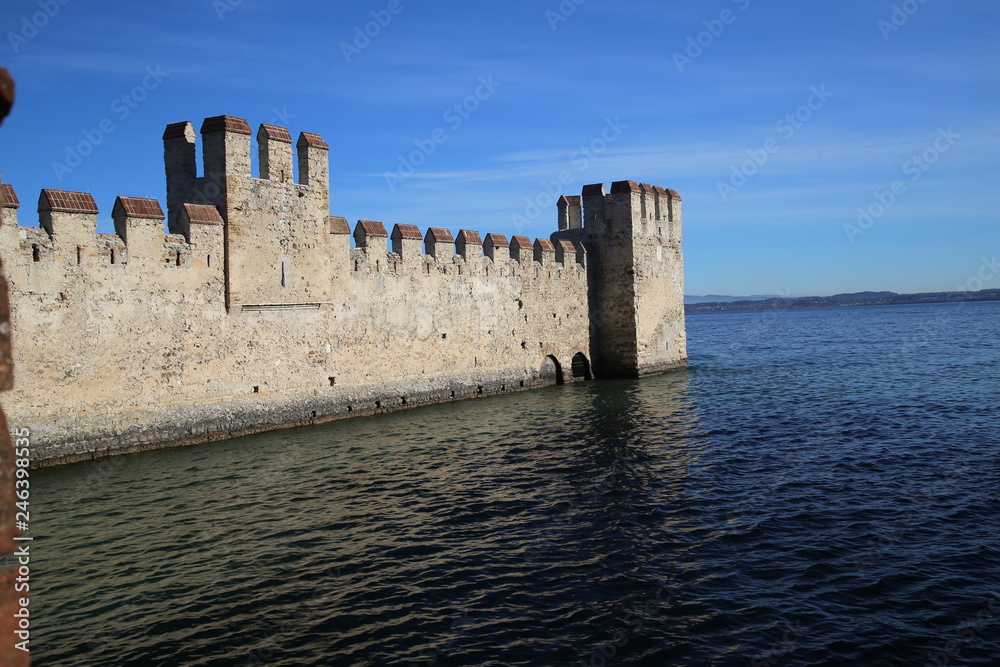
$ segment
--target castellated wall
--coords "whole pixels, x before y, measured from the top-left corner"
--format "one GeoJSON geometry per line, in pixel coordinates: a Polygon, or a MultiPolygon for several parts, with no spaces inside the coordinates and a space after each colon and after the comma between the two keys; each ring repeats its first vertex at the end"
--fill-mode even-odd
{"type": "Polygon", "coordinates": [[[32,429],[36,464],[48,465],[119,453],[221,439],[261,431],[604,376],[636,376],[685,366],[679,200],[673,192],[623,181],[606,196],[601,185],[587,206],[560,204],[560,230],[549,239],[512,238],[463,229],[453,238],[449,230],[359,221],[352,231],[345,219],[329,216],[328,147],[319,136],[302,132],[294,148],[287,129],[263,125],[257,134],[260,175],[250,174],[251,131],[245,120],[225,116],[207,119],[201,129],[202,173],[198,173],[196,136],[190,123],[171,124],[164,134],[167,181],[167,212],[157,200],[117,197],[112,210],[116,234],[96,234],[98,206],[89,194],[42,190],[38,202],[38,228],[21,218],[16,192],[7,184],[0,247],[10,282],[17,382],[7,401],[10,424],[32,429]]]}

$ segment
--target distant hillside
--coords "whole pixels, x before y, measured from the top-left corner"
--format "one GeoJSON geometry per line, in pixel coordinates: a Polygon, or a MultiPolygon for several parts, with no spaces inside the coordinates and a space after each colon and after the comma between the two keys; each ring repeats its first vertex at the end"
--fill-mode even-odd
{"type": "Polygon", "coordinates": [[[961,301],[985,301],[1000,300],[1000,288],[976,292],[947,292],[908,294],[899,294],[892,292],[863,292],[822,297],[807,297],[785,298],[774,297],[755,300],[737,300],[687,303],[685,307],[687,313],[704,312],[721,312],[778,309],[831,307],[952,302],[961,301]]]}
{"type": "Polygon", "coordinates": [[[762,295],[740,296],[708,295],[703,296],[691,295],[684,295],[684,304],[717,303],[727,303],[737,301],[749,301],[764,300],[778,297],[775,295],[762,295]]]}

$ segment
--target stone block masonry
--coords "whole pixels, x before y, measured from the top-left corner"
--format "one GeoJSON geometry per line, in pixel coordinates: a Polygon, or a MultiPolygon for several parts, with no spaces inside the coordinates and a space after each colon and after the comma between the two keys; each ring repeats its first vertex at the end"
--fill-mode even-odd
{"type": "Polygon", "coordinates": [[[197,135],[189,122],[170,125],[165,131],[166,213],[157,200],[118,196],[112,210],[116,234],[96,234],[98,205],[89,194],[43,189],[38,201],[39,227],[18,224],[19,199],[11,186],[5,185],[0,251],[8,271],[18,382],[6,401],[11,427],[32,429],[36,465],[52,465],[129,452],[225,439],[258,432],[592,378],[637,377],[686,367],[680,197],[672,190],[626,181],[585,187],[581,196],[559,201],[559,230],[549,239],[507,238],[500,234],[359,221],[352,232],[346,219],[329,215],[329,147],[318,135],[302,132],[295,143],[287,129],[265,124],[255,133],[261,174],[251,175],[251,128],[244,119],[222,116],[206,119],[201,128],[204,173],[197,172],[197,135]]]}

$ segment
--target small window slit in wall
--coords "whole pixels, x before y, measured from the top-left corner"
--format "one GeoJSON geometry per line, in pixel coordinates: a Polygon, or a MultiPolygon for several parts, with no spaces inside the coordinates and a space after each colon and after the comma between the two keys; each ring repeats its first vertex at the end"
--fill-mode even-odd
{"type": "Polygon", "coordinates": [[[183,260],[181,251],[178,251],[176,255],[175,261],[177,267],[181,267],[183,263],[183,260]]]}
{"type": "Polygon", "coordinates": [[[285,263],[281,261],[281,265],[280,286],[282,287],[286,287],[286,282],[285,263]]]}
{"type": "Polygon", "coordinates": [[[77,265],[81,265],[82,263],[82,246],[77,246],[76,249],[76,261],[77,265]]]}
{"type": "Polygon", "coordinates": [[[116,254],[115,248],[111,248],[110,251],[110,262],[112,265],[116,264],[117,259],[116,254]]]}
{"type": "Polygon", "coordinates": [[[211,268],[212,264],[212,256],[210,253],[206,258],[206,263],[208,268],[211,268]]]}
{"type": "Polygon", "coordinates": [[[40,262],[41,258],[40,250],[38,244],[32,244],[32,258],[34,262],[40,262]]]}

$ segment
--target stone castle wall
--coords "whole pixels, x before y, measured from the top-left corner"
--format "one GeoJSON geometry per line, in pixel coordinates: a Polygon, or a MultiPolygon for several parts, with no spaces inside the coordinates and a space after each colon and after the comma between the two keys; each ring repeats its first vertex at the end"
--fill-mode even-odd
{"type": "Polygon", "coordinates": [[[96,234],[98,208],[90,194],[43,190],[39,199],[39,227],[21,226],[17,194],[7,185],[0,245],[11,288],[12,325],[18,354],[17,384],[6,403],[11,426],[32,428],[36,462],[43,465],[179,444],[216,440],[286,426],[313,423],[593,377],[635,376],[685,365],[679,199],[673,192],[623,181],[606,196],[601,185],[588,206],[573,197],[560,200],[560,229],[551,240],[450,231],[360,221],[352,234],[345,219],[329,216],[327,146],[319,136],[303,133],[297,142],[298,180],[293,180],[292,140],[286,129],[263,125],[257,135],[261,177],[250,175],[250,129],[243,119],[216,116],[202,126],[203,175],[197,175],[195,135],[189,122],[169,126],[164,134],[168,213],[155,200],[118,197],[113,208],[116,234],[96,234]]]}

